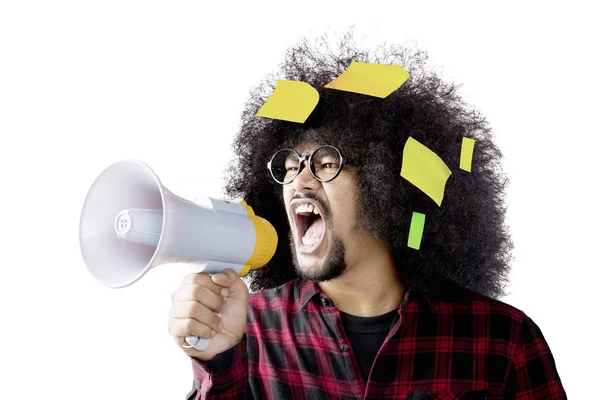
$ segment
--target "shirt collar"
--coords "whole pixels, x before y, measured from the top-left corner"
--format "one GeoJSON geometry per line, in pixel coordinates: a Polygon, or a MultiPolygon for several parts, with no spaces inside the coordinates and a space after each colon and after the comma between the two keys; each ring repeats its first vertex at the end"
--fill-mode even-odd
{"type": "MultiPolygon", "coordinates": [[[[434,311],[434,302],[427,296],[414,289],[408,289],[405,293],[403,300],[400,307],[404,306],[414,301],[418,302],[422,310],[430,312],[434,311]]],[[[301,309],[303,309],[314,296],[319,296],[324,295],[317,283],[313,281],[300,278],[300,289],[301,309]]]]}

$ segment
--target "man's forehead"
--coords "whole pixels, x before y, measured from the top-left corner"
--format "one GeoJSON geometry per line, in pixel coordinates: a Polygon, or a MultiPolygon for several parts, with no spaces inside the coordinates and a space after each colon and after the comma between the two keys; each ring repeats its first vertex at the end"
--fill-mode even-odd
{"type": "Polygon", "coordinates": [[[294,150],[295,150],[301,154],[309,154],[315,150],[321,144],[313,140],[303,140],[294,146],[294,150]]]}

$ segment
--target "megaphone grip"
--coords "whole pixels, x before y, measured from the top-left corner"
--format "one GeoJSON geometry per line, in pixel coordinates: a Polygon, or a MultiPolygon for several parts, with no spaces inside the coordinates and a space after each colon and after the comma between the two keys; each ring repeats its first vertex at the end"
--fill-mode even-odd
{"type": "MultiPolygon", "coordinates": [[[[188,345],[199,351],[203,351],[207,349],[210,343],[211,339],[209,338],[202,338],[190,335],[191,336],[187,336],[185,340],[188,345]]],[[[215,313],[216,315],[220,317],[222,315],[219,313],[215,313]]]]}

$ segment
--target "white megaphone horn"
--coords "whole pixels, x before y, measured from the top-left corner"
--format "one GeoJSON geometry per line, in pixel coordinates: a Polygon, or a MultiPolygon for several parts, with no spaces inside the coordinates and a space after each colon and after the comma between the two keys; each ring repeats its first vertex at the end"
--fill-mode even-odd
{"type": "MultiPolygon", "coordinates": [[[[80,221],[80,247],[86,267],[98,281],[112,288],[122,288],[133,284],[154,267],[162,264],[183,262],[190,263],[193,272],[212,274],[231,268],[240,276],[245,276],[250,270],[265,266],[274,255],[278,239],[276,231],[268,221],[255,215],[251,207],[242,200],[230,202],[204,197],[192,202],[176,196],[163,186],[154,172],[143,162],[136,160],[127,160],[115,163],[103,171],[91,187],[85,200],[80,221]]],[[[185,341],[199,351],[206,350],[211,339],[188,336],[185,341]]]]}

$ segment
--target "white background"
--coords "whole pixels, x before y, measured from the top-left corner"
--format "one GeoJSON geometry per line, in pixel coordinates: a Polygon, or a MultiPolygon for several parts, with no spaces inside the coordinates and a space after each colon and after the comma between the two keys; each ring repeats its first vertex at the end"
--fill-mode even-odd
{"type": "Polygon", "coordinates": [[[488,117],[505,157],[505,168],[512,181],[508,194],[510,227],[516,245],[510,296],[501,299],[525,311],[541,327],[553,351],[563,383],[572,399],[595,397],[598,372],[597,270],[598,224],[596,185],[598,181],[598,44],[599,28],[590,2],[496,2],[367,2],[329,1],[223,3],[192,1],[12,1],[0,3],[0,154],[2,234],[0,358],[2,399],[56,398],[61,399],[183,399],[193,383],[190,360],[176,347],[166,329],[171,295],[189,269],[183,264],[156,268],[133,286],[116,290],[100,286],[87,271],[78,248],[78,224],[81,205],[92,182],[103,169],[119,159],[135,157],[148,163],[171,191],[184,197],[222,197],[223,170],[231,154],[230,146],[249,90],[282,61],[284,50],[303,36],[342,32],[355,23],[358,38],[367,35],[367,43],[411,42],[428,51],[446,78],[462,83],[464,97],[488,117]]]}

